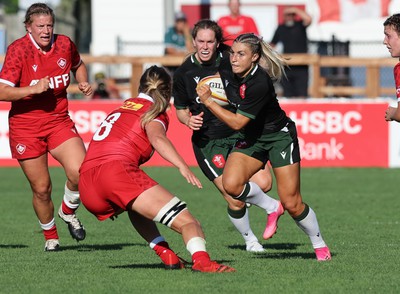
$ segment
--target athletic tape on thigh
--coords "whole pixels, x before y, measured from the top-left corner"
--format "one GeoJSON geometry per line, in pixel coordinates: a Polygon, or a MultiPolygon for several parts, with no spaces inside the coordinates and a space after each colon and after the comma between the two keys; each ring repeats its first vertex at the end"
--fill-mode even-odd
{"type": "Polygon", "coordinates": [[[165,225],[169,227],[171,226],[173,221],[183,210],[187,209],[187,206],[185,202],[176,197],[172,198],[163,208],[162,207],[156,216],[153,220],[165,225]]]}

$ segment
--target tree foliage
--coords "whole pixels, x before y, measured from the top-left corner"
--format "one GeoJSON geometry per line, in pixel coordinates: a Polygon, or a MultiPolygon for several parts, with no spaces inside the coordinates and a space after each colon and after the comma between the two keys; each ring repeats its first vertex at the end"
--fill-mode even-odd
{"type": "Polygon", "coordinates": [[[19,6],[19,0],[0,0],[0,5],[3,6],[5,14],[14,14],[18,12],[19,6]]]}

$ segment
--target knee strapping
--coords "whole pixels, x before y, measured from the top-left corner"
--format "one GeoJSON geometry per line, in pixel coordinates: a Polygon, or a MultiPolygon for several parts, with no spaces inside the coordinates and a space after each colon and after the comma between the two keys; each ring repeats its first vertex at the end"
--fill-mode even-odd
{"type": "Polygon", "coordinates": [[[176,197],[175,197],[170,201],[162,208],[160,210],[156,216],[153,220],[165,225],[169,227],[171,227],[172,224],[174,220],[180,213],[186,209],[187,209],[187,206],[185,202],[176,197]]]}

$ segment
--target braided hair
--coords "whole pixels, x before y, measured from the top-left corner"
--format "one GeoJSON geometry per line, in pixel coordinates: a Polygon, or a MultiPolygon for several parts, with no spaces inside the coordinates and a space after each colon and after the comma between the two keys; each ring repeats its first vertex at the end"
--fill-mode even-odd
{"type": "Polygon", "coordinates": [[[149,123],[161,113],[165,112],[169,106],[169,104],[172,94],[172,79],[170,73],[163,67],[155,66],[155,65],[148,68],[143,74],[140,79],[139,92],[146,94],[153,98],[154,103],[148,111],[142,116],[141,121],[142,127],[149,123]]]}
{"type": "Polygon", "coordinates": [[[252,33],[246,33],[240,35],[235,38],[234,43],[239,43],[246,44],[251,50],[252,54],[258,54],[259,57],[256,61],[269,75],[272,79],[279,81],[285,74],[285,68],[287,65],[286,59],[276,51],[267,43],[260,37],[252,33]]]}
{"type": "Polygon", "coordinates": [[[37,15],[50,15],[52,18],[54,24],[55,21],[55,15],[53,11],[47,4],[43,3],[34,3],[27,9],[24,22],[25,26],[30,25],[32,22],[32,16],[37,15]]]}

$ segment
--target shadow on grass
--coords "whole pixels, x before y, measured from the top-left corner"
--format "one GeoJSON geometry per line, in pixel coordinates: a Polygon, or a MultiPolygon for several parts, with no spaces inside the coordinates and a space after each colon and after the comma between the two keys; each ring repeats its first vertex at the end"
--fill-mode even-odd
{"type": "Polygon", "coordinates": [[[300,259],[298,258],[305,259],[316,259],[315,255],[313,252],[305,253],[287,252],[273,253],[269,253],[268,251],[265,253],[258,253],[253,256],[253,258],[262,259],[300,259]]]}
{"type": "Polygon", "coordinates": [[[121,250],[125,247],[129,247],[136,246],[144,247],[147,246],[141,243],[114,243],[112,244],[79,244],[72,246],[62,246],[60,247],[60,251],[73,250],[82,252],[89,251],[95,251],[104,250],[106,251],[121,250]]]}
{"type": "Polygon", "coordinates": [[[0,249],[15,249],[24,248],[28,248],[28,246],[27,245],[17,244],[10,244],[4,245],[6,244],[0,244],[0,249]]]}
{"type": "MultiPolygon", "coordinates": [[[[267,250],[296,250],[298,246],[302,246],[305,244],[295,243],[276,243],[274,244],[263,244],[263,247],[267,250]]],[[[229,245],[228,248],[233,249],[244,250],[245,252],[246,248],[246,245],[242,244],[244,245],[229,245]]]]}
{"type": "MultiPolygon", "coordinates": [[[[117,269],[165,269],[163,264],[160,262],[161,263],[153,264],[131,264],[116,266],[110,266],[110,268],[117,269]]],[[[183,269],[191,269],[192,264],[193,263],[185,261],[187,262],[184,262],[184,266],[183,269]]],[[[228,264],[232,262],[232,260],[214,260],[221,264],[228,264]]]]}
{"type": "MultiPolygon", "coordinates": [[[[300,243],[278,243],[274,244],[262,244],[267,251],[263,253],[254,253],[253,257],[258,259],[262,258],[269,259],[290,259],[294,258],[309,259],[316,259],[315,254],[310,246],[310,252],[289,252],[291,250],[295,250],[299,247],[305,245],[300,243]],[[273,252],[273,250],[277,250],[281,252],[278,252],[273,252]],[[288,251],[286,252],[282,252],[283,251],[288,251]]],[[[246,251],[246,245],[231,245],[227,248],[246,251]]]]}
{"type": "Polygon", "coordinates": [[[109,268],[116,269],[164,269],[164,265],[162,263],[158,263],[156,264],[131,264],[115,266],[109,266],[109,268]]]}

